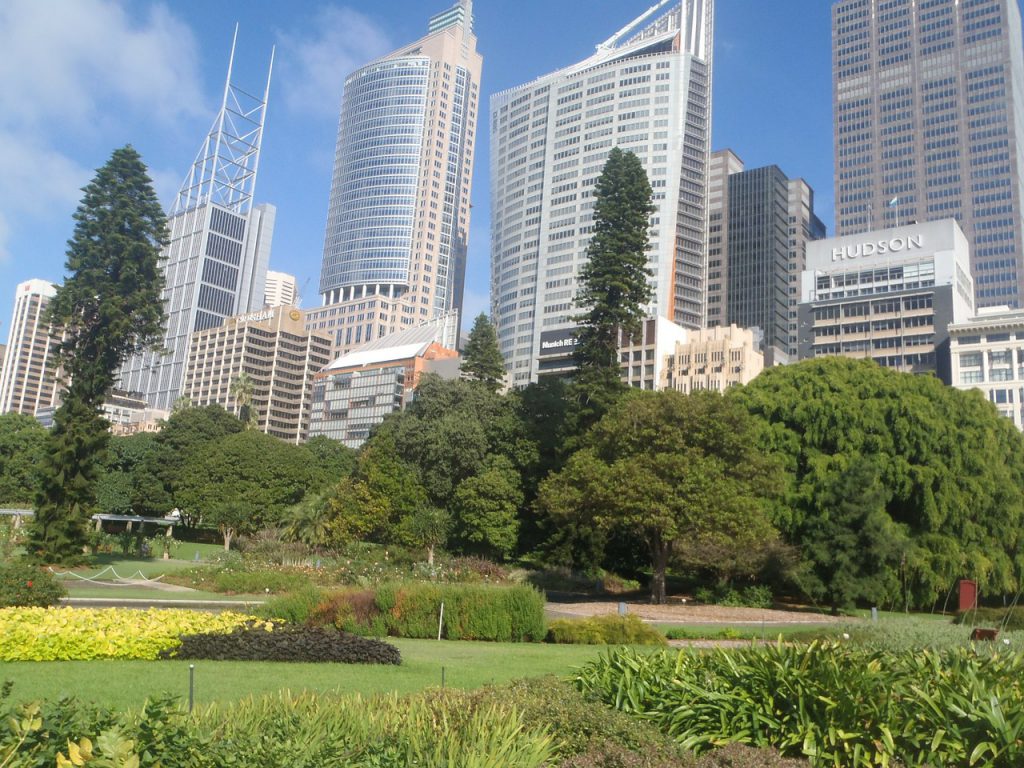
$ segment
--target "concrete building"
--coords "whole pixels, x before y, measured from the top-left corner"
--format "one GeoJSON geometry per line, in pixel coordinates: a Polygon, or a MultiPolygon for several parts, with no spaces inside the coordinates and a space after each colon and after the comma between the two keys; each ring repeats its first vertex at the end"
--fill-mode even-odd
{"type": "Polygon", "coordinates": [[[330,339],[326,334],[306,331],[303,313],[293,306],[281,306],[228,318],[221,326],[196,332],[191,339],[182,394],[195,406],[218,404],[237,414],[238,406],[231,392],[232,384],[243,371],[253,383],[252,407],[257,411],[259,431],[297,444],[307,438],[311,413],[314,376],[330,362],[330,339]]]}
{"type": "Polygon", "coordinates": [[[657,317],[645,319],[639,334],[633,338],[620,333],[619,350],[622,382],[630,387],[651,390],[659,390],[663,388],[667,375],[667,364],[677,345],[687,339],[689,331],[665,318],[657,317]]]}
{"type": "Polygon", "coordinates": [[[832,7],[836,232],[842,236],[910,223],[956,218],[970,246],[977,304],[1020,307],[1024,282],[1022,175],[1024,159],[1024,55],[1018,0],[839,0],[832,7]]]}
{"type": "Polygon", "coordinates": [[[387,415],[403,408],[411,399],[421,376],[426,372],[452,379],[460,377],[460,359],[457,351],[443,346],[440,340],[451,337],[445,326],[457,321],[457,312],[417,327],[376,339],[354,351],[344,354],[317,375],[313,393],[313,408],[309,436],[325,435],[342,442],[349,447],[358,448],[365,441],[374,427],[382,422],[387,415]]]}
{"type": "Polygon", "coordinates": [[[297,281],[294,275],[268,270],[266,274],[264,297],[264,307],[269,308],[281,306],[298,306],[298,296],[297,281]]]}
{"type": "Polygon", "coordinates": [[[650,315],[663,317],[693,329],[704,324],[707,213],[706,206],[711,104],[713,0],[662,1],[597,47],[590,58],[520,86],[491,96],[491,313],[513,387],[525,386],[543,373],[544,343],[552,334],[571,335],[578,275],[583,266],[593,226],[593,188],[613,146],[640,157],[652,186],[656,211],[651,218],[649,259],[654,297],[647,310],[650,315]]]}
{"type": "Polygon", "coordinates": [[[15,291],[15,300],[0,377],[0,413],[15,412],[34,416],[37,409],[54,405],[56,398],[55,365],[57,343],[50,337],[51,327],[46,321],[46,313],[50,300],[56,295],[56,286],[44,280],[29,280],[18,285],[15,291]]]}
{"type": "Polygon", "coordinates": [[[762,330],[766,365],[774,365],[797,359],[796,314],[799,274],[804,268],[807,241],[824,237],[825,228],[813,211],[813,190],[801,179],[790,179],[775,165],[746,170],[738,156],[731,149],[712,153],[710,164],[709,208],[708,326],[731,325],[762,330]]]}
{"type": "Polygon", "coordinates": [[[686,338],[676,342],[665,362],[664,375],[658,389],[673,389],[687,394],[697,390],[709,390],[723,392],[731,386],[747,384],[764,369],[764,357],[758,348],[760,341],[752,330],[729,325],[687,332],[686,338]]]}
{"type": "Polygon", "coordinates": [[[228,317],[262,309],[276,210],[272,205],[252,205],[269,85],[269,73],[262,97],[255,97],[230,82],[235,50],[233,45],[223,100],[214,124],[179,191],[168,220],[169,243],[163,251],[165,283],[163,299],[167,320],[166,332],[157,349],[132,357],[121,369],[119,388],[144,394],[151,407],[169,411],[181,393],[191,334],[221,325],[228,317]]]}
{"type": "Polygon", "coordinates": [[[945,383],[951,383],[948,325],[965,321],[974,314],[969,248],[966,238],[953,219],[937,221],[815,241],[808,245],[807,268],[802,274],[799,313],[800,359],[828,355],[869,358],[888,368],[911,373],[936,373],[945,383]]]}
{"type": "Polygon", "coordinates": [[[975,317],[949,326],[952,385],[960,389],[977,389],[1020,429],[1024,430],[1024,310],[1012,310],[1005,306],[980,309],[975,317]]]}
{"type": "Polygon", "coordinates": [[[345,81],[320,280],[322,307],[307,312],[308,328],[331,333],[336,354],[462,308],[470,213],[471,178],[477,130],[481,59],[472,30],[472,0],[459,0],[455,6],[431,18],[426,36],[354,71],[345,81]]]}

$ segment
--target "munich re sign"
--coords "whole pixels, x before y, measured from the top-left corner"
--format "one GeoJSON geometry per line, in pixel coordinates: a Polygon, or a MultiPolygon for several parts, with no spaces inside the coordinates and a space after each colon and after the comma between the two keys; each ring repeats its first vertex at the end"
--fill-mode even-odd
{"type": "Polygon", "coordinates": [[[851,246],[845,246],[832,249],[832,262],[853,259],[919,249],[923,248],[923,234],[904,236],[896,236],[886,240],[870,241],[851,246]]]}

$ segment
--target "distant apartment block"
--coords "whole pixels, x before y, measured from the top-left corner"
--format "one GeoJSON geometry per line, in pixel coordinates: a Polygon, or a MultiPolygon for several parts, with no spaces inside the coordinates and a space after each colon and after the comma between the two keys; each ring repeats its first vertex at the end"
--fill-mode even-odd
{"type": "Polygon", "coordinates": [[[1017,428],[1024,430],[1024,310],[1012,310],[1005,306],[980,309],[975,317],[949,326],[952,379],[952,385],[959,389],[978,389],[1005,416],[1011,419],[1017,428]]]}
{"type": "Polygon", "coordinates": [[[18,285],[15,291],[15,300],[0,377],[0,413],[15,412],[33,416],[38,409],[53,406],[56,398],[55,367],[57,342],[50,337],[51,329],[45,318],[49,303],[56,293],[56,286],[44,280],[29,280],[18,285]]]}
{"type": "Polygon", "coordinates": [[[451,332],[444,327],[458,320],[455,312],[426,324],[377,339],[337,359],[318,375],[314,389],[310,436],[324,435],[342,442],[349,447],[357,448],[368,438],[372,429],[383,421],[387,415],[403,408],[410,401],[422,375],[430,372],[452,380],[460,377],[460,360],[458,352],[442,345],[441,340],[450,338],[451,332]]]}
{"type": "Polygon", "coordinates": [[[956,218],[969,243],[977,306],[1021,306],[1024,283],[1024,206],[1024,49],[1018,0],[841,0],[832,6],[833,92],[836,232],[843,236],[911,223],[956,218]]]}
{"type": "Polygon", "coordinates": [[[666,359],[664,377],[659,388],[676,390],[687,394],[699,390],[723,392],[731,386],[748,384],[764,369],[764,357],[759,348],[759,341],[752,330],[729,325],[687,332],[685,340],[677,341],[666,359]]]}
{"type": "Polygon", "coordinates": [[[264,299],[265,307],[270,308],[281,306],[296,306],[298,302],[298,295],[297,282],[295,276],[280,272],[267,270],[266,277],[264,299]]]}
{"type": "Polygon", "coordinates": [[[330,338],[325,334],[306,331],[303,313],[293,306],[280,306],[228,318],[222,325],[196,332],[191,339],[182,394],[195,406],[217,404],[236,414],[240,408],[232,393],[232,383],[244,372],[253,384],[252,405],[257,414],[259,431],[297,444],[307,438],[311,413],[314,376],[330,362],[330,338]]]}
{"type": "Polygon", "coordinates": [[[806,242],[824,237],[826,229],[813,210],[813,190],[801,179],[790,179],[775,165],[746,170],[738,156],[729,149],[711,154],[709,186],[708,326],[729,325],[761,329],[766,363],[774,366],[797,358],[796,308],[799,300],[799,276],[805,266],[806,242]]]}
{"type": "Polygon", "coordinates": [[[594,186],[613,146],[633,153],[641,160],[653,190],[654,213],[650,221],[648,260],[654,297],[645,311],[692,329],[704,325],[707,246],[707,174],[711,112],[713,0],[686,0],[656,5],[599,46],[590,58],[491,96],[491,313],[513,387],[523,387],[545,373],[546,343],[572,334],[578,281],[593,228],[594,186]]]}
{"type": "Polygon", "coordinates": [[[346,79],[340,117],[320,279],[321,307],[308,311],[308,328],[331,333],[335,355],[462,308],[469,228],[471,180],[478,125],[478,106],[482,59],[476,49],[471,0],[460,0],[452,7],[429,19],[427,35],[352,72],[346,79]]]}
{"type": "Polygon", "coordinates": [[[640,333],[632,337],[620,332],[619,345],[621,381],[629,387],[651,390],[662,390],[667,373],[666,364],[677,344],[685,340],[688,336],[689,331],[665,318],[654,317],[647,319],[642,323],[640,333]]]}
{"type": "Polygon", "coordinates": [[[808,244],[807,267],[802,276],[799,315],[801,359],[830,355],[873,359],[882,366],[908,373],[934,373],[947,384],[951,383],[948,325],[962,323],[974,315],[974,292],[969,270],[969,248],[966,238],[954,219],[938,221],[816,241],[808,244]]]}

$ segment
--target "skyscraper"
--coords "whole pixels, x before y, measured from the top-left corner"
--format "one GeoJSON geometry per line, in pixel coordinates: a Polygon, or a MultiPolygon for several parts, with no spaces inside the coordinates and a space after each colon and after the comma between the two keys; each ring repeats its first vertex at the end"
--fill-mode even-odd
{"type": "Polygon", "coordinates": [[[56,341],[50,337],[50,327],[46,320],[46,311],[50,301],[56,294],[55,285],[43,280],[30,280],[17,285],[15,301],[0,378],[0,413],[16,412],[34,416],[37,409],[53,405],[55,394],[55,371],[56,341]]]}
{"type": "Polygon", "coordinates": [[[848,235],[880,228],[955,217],[969,241],[978,306],[1007,304],[1020,308],[1024,286],[1024,253],[1022,249],[1024,145],[1024,51],[1022,47],[1021,18],[1017,0],[839,0],[832,8],[837,234],[848,235]]]}
{"type": "Polygon", "coordinates": [[[264,297],[265,306],[269,308],[288,305],[296,305],[298,297],[297,282],[295,276],[280,272],[267,270],[264,297]]]}
{"type": "Polygon", "coordinates": [[[603,43],[588,59],[491,97],[491,310],[513,386],[524,386],[542,373],[541,345],[560,343],[573,333],[578,274],[584,263],[593,221],[593,188],[613,146],[635,153],[642,161],[653,189],[656,210],[651,219],[649,259],[654,297],[647,310],[650,315],[664,317],[689,328],[702,327],[705,310],[707,168],[710,136],[713,0],[663,0],[603,43]]]}
{"type": "Polygon", "coordinates": [[[253,96],[235,85],[232,80],[235,46],[233,42],[222,104],[211,129],[179,191],[168,221],[170,240],[162,255],[166,283],[163,296],[167,325],[161,348],[132,357],[122,368],[119,388],[142,393],[153,408],[170,410],[181,393],[191,334],[222,324],[227,317],[262,309],[276,209],[271,205],[252,205],[270,81],[270,69],[262,97],[253,96]]]}
{"type": "Polygon", "coordinates": [[[307,327],[333,334],[335,354],[461,308],[470,212],[470,195],[482,60],[472,31],[472,0],[461,0],[453,7],[429,19],[428,35],[354,71],[345,82],[327,221],[320,285],[322,307],[307,312],[307,327]]]}
{"type": "Polygon", "coordinates": [[[729,149],[712,154],[710,162],[709,201],[708,326],[733,325],[762,330],[765,364],[772,365],[795,360],[797,355],[797,311],[800,275],[805,266],[806,242],[824,237],[826,229],[813,211],[813,190],[801,179],[790,179],[775,165],[745,170],[741,159],[729,149]]]}

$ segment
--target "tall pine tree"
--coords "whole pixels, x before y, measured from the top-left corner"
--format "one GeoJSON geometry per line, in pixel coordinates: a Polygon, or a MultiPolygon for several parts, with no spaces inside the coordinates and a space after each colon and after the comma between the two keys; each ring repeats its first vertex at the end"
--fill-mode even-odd
{"type": "Polygon", "coordinates": [[[165,279],[159,265],[161,247],[167,242],[166,220],[140,156],[130,145],[117,150],[86,187],[80,204],[73,217],[76,224],[67,252],[67,278],[50,304],[50,320],[61,335],[58,358],[63,384],[61,405],[57,410],[41,470],[42,479],[27,548],[31,557],[48,562],[67,562],[82,556],[88,519],[95,505],[95,479],[110,437],[101,407],[124,360],[159,340],[165,320],[161,295],[165,279]]]}
{"type": "Polygon", "coordinates": [[[482,382],[493,391],[500,389],[505,379],[504,361],[499,348],[496,331],[486,315],[482,311],[475,320],[462,353],[461,370],[469,379],[482,382]]]}
{"type": "Polygon", "coordinates": [[[617,147],[612,149],[596,185],[593,235],[587,251],[588,261],[580,273],[580,287],[575,304],[585,312],[575,319],[581,324],[574,356],[578,367],[573,388],[578,408],[576,431],[581,432],[603,415],[622,391],[618,355],[619,333],[638,334],[645,314],[644,307],[651,299],[646,249],[648,244],[649,217],[656,210],[651,201],[652,189],[640,160],[632,152],[624,152],[617,147]]]}

